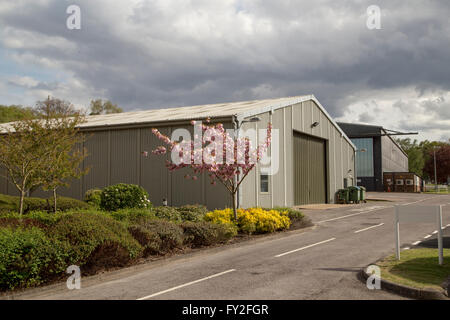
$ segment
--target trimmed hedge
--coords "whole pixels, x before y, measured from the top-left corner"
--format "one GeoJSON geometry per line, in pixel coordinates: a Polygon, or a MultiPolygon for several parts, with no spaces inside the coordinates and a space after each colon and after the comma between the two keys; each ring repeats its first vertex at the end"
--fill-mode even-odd
{"type": "Polygon", "coordinates": [[[120,183],[121,184],[112,185],[104,188],[101,194],[100,209],[107,211],[115,211],[119,209],[132,208],[151,208],[151,204],[148,193],[141,187],[136,185],[120,183]]]}
{"type": "Polygon", "coordinates": [[[202,205],[186,205],[176,208],[176,209],[179,213],[182,221],[191,221],[195,222],[198,221],[202,221],[204,217],[207,213],[208,211],[206,207],[202,205]]]}
{"type": "Polygon", "coordinates": [[[53,240],[47,237],[42,229],[34,227],[27,229],[6,227],[8,228],[0,228],[0,288],[4,290],[20,287],[26,287],[39,284],[46,281],[65,270],[65,261],[67,257],[65,251],[64,244],[53,240]]]}
{"type": "Polygon", "coordinates": [[[184,231],[185,243],[193,247],[207,246],[226,242],[237,234],[237,229],[234,225],[218,224],[204,221],[202,222],[186,222],[181,225],[184,231]]]}
{"type": "MultiPolygon", "coordinates": [[[[141,254],[143,249],[135,239],[131,235],[123,224],[104,214],[76,213],[68,215],[64,215],[52,226],[48,229],[48,234],[60,241],[67,241],[70,245],[68,254],[70,261],[68,265],[74,264],[80,266],[86,265],[93,268],[97,267],[110,267],[126,265],[130,260],[138,258],[141,254]],[[101,261],[96,264],[96,260],[101,261]]],[[[89,267],[87,271],[89,274],[89,267]]]]}
{"type": "Polygon", "coordinates": [[[172,222],[160,219],[156,219],[154,220],[149,220],[143,221],[138,225],[133,227],[135,228],[138,226],[141,232],[145,231],[148,233],[144,236],[150,238],[149,242],[141,243],[141,245],[145,245],[145,249],[152,248],[149,250],[155,254],[164,254],[169,252],[175,249],[179,249],[183,247],[184,240],[184,236],[183,229],[178,225],[172,222]],[[151,233],[155,234],[159,237],[160,241],[155,240],[153,235],[151,233]]]}
{"type": "Polygon", "coordinates": [[[206,207],[201,205],[184,205],[186,206],[176,207],[163,206],[151,208],[156,217],[176,222],[192,221],[193,222],[203,221],[203,219],[207,212],[208,212],[206,207]]]}
{"type": "Polygon", "coordinates": [[[177,209],[174,207],[165,206],[162,206],[158,207],[153,207],[152,210],[157,218],[164,219],[171,221],[178,222],[182,222],[181,216],[177,209]]]}
{"type": "Polygon", "coordinates": [[[153,211],[146,209],[132,208],[128,208],[126,209],[122,209],[112,212],[107,213],[116,220],[120,221],[127,224],[133,224],[138,223],[142,220],[152,219],[156,219],[155,214],[153,211]]]}
{"type": "MultiPolygon", "coordinates": [[[[31,211],[53,211],[53,199],[51,198],[47,199],[34,197],[25,197],[24,200],[24,213],[27,213],[31,211]]],[[[91,207],[86,203],[76,199],[65,197],[57,197],[57,209],[60,211],[65,211],[73,209],[88,209],[91,207]]],[[[0,195],[0,211],[18,211],[19,209],[20,197],[14,196],[0,195]]]]}
{"type": "Polygon", "coordinates": [[[229,208],[221,210],[215,210],[209,213],[205,216],[205,220],[215,223],[229,225],[233,225],[237,226],[240,232],[249,234],[256,233],[261,233],[276,232],[274,231],[289,229],[291,221],[287,215],[287,211],[267,210],[260,208],[237,209],[238,221],[233,221],[233,210],[229,208]]]}

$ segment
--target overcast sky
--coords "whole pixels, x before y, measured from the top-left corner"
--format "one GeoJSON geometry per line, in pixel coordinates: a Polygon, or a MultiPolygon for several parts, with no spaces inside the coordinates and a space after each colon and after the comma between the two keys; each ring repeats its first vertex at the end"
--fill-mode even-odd
{"type": "Polygon", "coordinates": [[[0,0],[0,104],[16,104],[31,105],[49,95],[70,101],[78,106],[87,106],[92,98],[108,98],[126,110],[144,109],[313,94],[337,120],[382,125],[390,129],[420,131],[419,139],[449,140],[450,134],[450,1],[396,0],[347,1],[331,0],[308,1],[280,0],[89,0],[72,1],[57,0],[0,0]],[[74,4],[81,8],[81,30],[70,30],[66,27],[67,7],[74,4]],[[381,9],[381,29],[369,30],[366,25],[368,5],[378,5],[381,9]]]}

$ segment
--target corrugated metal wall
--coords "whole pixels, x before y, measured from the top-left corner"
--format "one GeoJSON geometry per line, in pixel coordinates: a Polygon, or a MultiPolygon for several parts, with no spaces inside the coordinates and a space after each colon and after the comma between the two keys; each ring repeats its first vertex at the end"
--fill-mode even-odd
{"type": "MultiPolygon", "coordinates": [[[[69,188],[61,190],[59,194],[81,199],[86,191],[93,188],[101,188],[114,183],[123,182],[141,185],[149,192],[151,201],[156,205],[162,205],[162,198],[167,198],[169,205],[204,203],[211,209],[231,206],[231,199],[226,189],[219,183],[215,186],[210,186],[208,176],[201,176],[197,181],[187,180],[183,177],[187,171],[170,173],[165,167],[165,157],[149,154],[148,159],[139,154],[143,151],[151,151],[161,144],[151,132],[151,127],[139,128],[117,129],[90,132],[87,140],[84,144],[89,154],[83,163],[83,167],[91,167],[91,171],[80,180],[73,181],[69,188]]],[[[277,174],[269,177],[269,192],[264,193],[260,192],[260,169],[259,165],[250,173],[241,187],[240,196],[241,207],[260,206],[292,206],[294,202],[294,166],[293,131],[299,131],[325,140],[327,159],[327,202],[333,202],[336,190],[343,187],[343,178],[351,179],[354,172],[354,156],[352,147],[315,104],[312,100],[261,114],[261,123],[245,123],[241,129],[265,129],[269,120],[273,125],[274,129],[278,129],[278,141],[273,141],[271,149],[277,144],[279,151],[279,166],[277,174]],[[316,121],[320,125],[312,129],[311,124],[316,121]]],[[[159,131],[170,135],[173,129],[181,126],[161,126],[159,131]]],[[[8,186],[6,191],[10,194],[17,194],[13,186],[8,186]]],[[[225,123],[225,128],[232,128],[232,123],[225,123]]],[[[5,192],[5,182],[0,187],[5,192]]],[[[44,195],[40,191],[32,195],[44,195]]]]}
{"type": "MultiPolygon", "coordinates": [[[[162,144],[151,131],[151,127],[144,128],[121,129],[87,132],[84,146],[87,150],[88,155],[82,164],[84,168],[91,168],[88,174],[79,179],[72,181],[69,188],[61,188],[59,195],[82,199],[87,190],[95,188],[102,188],[109,185],[119,183],[128,183],[140,185],[149,193],[151,202],[155,205],[162,205],[162,199],[166,197],[169,205],[177,206],[187,204],[203,203],[211,209],[220,208],[231,205],[231,199],[225,187],[218,182],[214,187],[210,183],[209,177],[202,175],[196,181],[185,179],[185,174],[192,173],[189,169],[183,169],[170,173],[165,166],[165,161],[170,155],[162,156],[153,155],[151,151],[162,144]],[[148,158],[142,155],[142,151],[148,151],[148,158]]],[[[16,188],[11,185],[8,186],[3,178],[0,183],[0,193],[17,195],[16,188]]],[[[183,126],[174,127],[157,127],[161,132],[170,136],[172,131],[183,126]]],[[[37,190],[31,196],[45,197],[50,196],[48,192],[37,190]]],[[[226,128],[232,128],[231,123],[224,124],[226,128]]],[[[185,129],[192,128],[185,124],[185,129]]]]}
{"type": "MultiPolygon", "coordinates": [[[[294,130],[315,137],[325,140],[327,195],[326,203],[335,203],[335,192],[344,186],[344,178],[348,179],[348,185],[355,184],[354,176],[355,172],[354,151],[352,147],[327,117],[314,102],[311,100],[291,106],[275,110],[271,115],[269,111],[258,116],[263,120],[258,123],[244,123],[243,129],[252,129],[265,128],[269,119],[273,124],[273,128],[279,130],[279,161],[280,167],[278,173],[269,178],[269,193],[260,193],[260,176],[259,165],[247,178],[241,188],[240,202],[242,207],[261,206],[266,206],[270,204],[274,206],[293,206],[295,202],[294,197],[294,160],[294,130]],[[316,127],[310,126],[316,121],[320,124],[316,127]]],[[[273,139],[272,146],[277,142],[273,139]]]]}

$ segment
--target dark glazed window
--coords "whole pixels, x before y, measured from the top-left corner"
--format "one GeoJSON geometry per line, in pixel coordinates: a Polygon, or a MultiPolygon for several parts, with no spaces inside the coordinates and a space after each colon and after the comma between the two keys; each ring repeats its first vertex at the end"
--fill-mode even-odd
{"type": "Polygon", "coordinates": [[[260,192],[263,193],[268,193],[269,191],[269,176],[264,174],[261,174],[260,177],[260,192]]]}

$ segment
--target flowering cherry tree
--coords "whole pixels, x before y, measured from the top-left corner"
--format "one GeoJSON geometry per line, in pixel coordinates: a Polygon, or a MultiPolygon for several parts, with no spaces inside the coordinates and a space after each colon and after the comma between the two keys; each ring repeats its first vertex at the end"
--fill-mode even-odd
{"type": "Polygon", "coordinates": [[[167,150],[171,152],[171,160],[166,160],[166,166],[168,170],[173,171],[184,168],[192,168],[192,174],[185,175],[185,178],[196,180],[199,174],[206,173],[209,175],[211,184],[214,185],[218,181],[226,187],[232,197],[233,205],[234,218],[237,219],[237,192],[240,185],[254,167],[260,161],[270,145],[271,141],[272,124],[268,123],[266,136],[263,143],[262,143],[253,148],[251,139],[247,137],[237,137],[234,130],[225,130],[223,124],[209,124],[209,119],[207,119],[207,125],[199,121],[192,121],[191,123],[194,127],[194,140],[175,141],[166,136],[154,128],[152,131],[167,147],[161,145],[151,152],[157,155],[166,154],[167,150]]]}

